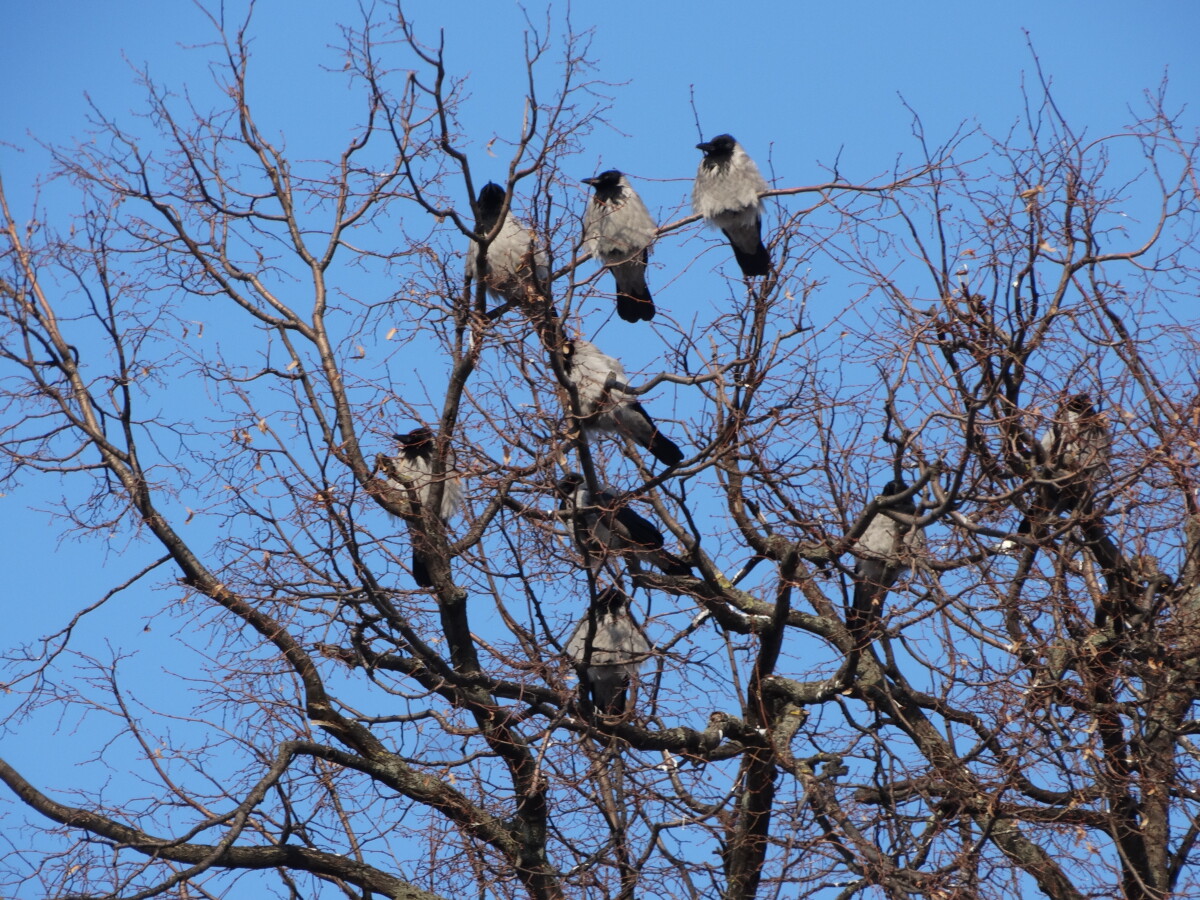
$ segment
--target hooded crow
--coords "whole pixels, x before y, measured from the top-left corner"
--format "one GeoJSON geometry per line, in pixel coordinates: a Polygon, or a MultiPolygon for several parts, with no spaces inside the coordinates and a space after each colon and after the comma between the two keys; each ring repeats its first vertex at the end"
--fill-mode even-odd
{"type": "MultiPolygon", "coordinates": [[[[466,274],[472,281],[483,280],[491,297],[520,305],[546,301],[549,274],[548,257],[533,231],[523,226],[509,213],[495,238],[488,247],[482,277],[478,271],[479,244],[473,240],[468,248],[466,274]]],[[[478,215],[475,230],[476,235],[481,238],[491,233],[499,219],[505,198],[505,189],[490,181],[480,190],[477,203],[478,215]]]]}
{"type": "Polygon", "coordinates": [[[618,432],[629,436],[666,466],[677,466],[684,456],[678,446],[662,433],[638,401],[622,392],[626,382],[626,372],[619,361],[604,354],[588,340],[567,340],[562,349],[567,375],[578,392],[585,429],[594,432],[618,432]]]}
{"type": "Polygon", "coordinates": [[[585,687],[592,703],[601,714],[620,717],[625,712],[629,685],[651,653],[651,646],[639,625],[630,612],[628,596],[615,587],[609,587],[600,593],[591,604],[589,611],[576,626],[566,645],[566,652],[579,664],[585,666],[585,687]]]}
{"type": "MultiPolygon", "coordinates": [[[[1084,392],[1070,396],[1063,402],[1053,423],[1043,434],[1034,449],[1037,464],[1035,468],[1036,487],[1029,512],[1020,523],[1017,534],[1027,536],[1032,532],[1035,519],[1048,519],[1071,511],[1092,512],[1097,483],[1110,475],[1111,438],[1106,417],[1097,411],[1090,396],[1084,392]]],[[[1017,542],[1007,539],[995,546],[1000,552],[1012,552],[1017,546],[1017,542]]]]}
{"type": "MultiPolygon", "coordinates": [[[[853,615],[849,617],[852,631],[859,631],[879,616],[884,597],[898,579],[909,567],[908,561],[924,544],[924,533],[914,525],[900,522],[887,516],[881,509],[873,517],[854,548],[856,557],[853,602],[853,615]]],[[[917,515],[915,501],[910,497],[902,500],[893,501],[883,508],[911,517],[917,515]]],[[[885,485],[883,497],[891,497],[905,492],[909,486],[902,480],[892,480],[885,485]]]]}
{"type": "Polygon", "coordinates": [[[686,575],[691,572],[685,564],[663,549],[664,543],[663,535],[655,525],[621,502],[617,494],[609,488],[602,488],[594,494],[587,489],[583,474],[570,471],[555,484],[560,498],[560,509],[572,517],[576,542],[589,568],[597,569],[609,554],[626,554],[636,560],[645,560],[669,575],[686,575]]]}
{"type": "MultiPolygon", "coordinates": [[[[411,501],[414,494],[417,502],[422,508],[431,501],[435,484],[440,480],[442,486],[439,515],[443,522],[447,522],[459,511],[462,495],[461,481],[456,471],[453,453],[448,448],[444,474],[436,479],[433,474],[434,435],[428,427],[423,426],[403,435],[392,435],[400,446],[400,453],[395,457],[377,456],[377,467],[386,477],[384,497],[411,515],[418,514],[411,501]]],[[[427,567],[414,546],[412,568],[414,579],[420,587],[431,587],[431,582],[427,567]]]]}
{"type": "Polygon", "coordinates": [[[582,181],[595,189],[584,214],[584,238],[588,251],[603,265],[611,269],[616,286],[618,315],[627,322],[650,321],[656,312],[645,277],[650,246],[656,238],[657,227],[641,199],[622,173],[616,170],[610,170],[582,181]]]}
{"type": "Polygon", "coordinates": [[[761,238],[762,203],[759,194],[770,189],[754,162],[731,135],[723,134],[696,146],[705,153],[697,172],[693,193],[693,210],[711,225],[721,229],[732,246],[737,261],[745,276],[764,276],[770,273],[770,256],[761,238]]]}
{"type": "Polygon", "coordinates": [[[1061,512],[1079,508],[1090,503],[1096,482],[1108,475],[1111,441],[1106,417],[1098,413],[1089,395],[1082,393],[1070,396],[1061,404],[1059,414],[1040,440],[1046,476],[1055,492],[1054,511],[1061,512]]]}

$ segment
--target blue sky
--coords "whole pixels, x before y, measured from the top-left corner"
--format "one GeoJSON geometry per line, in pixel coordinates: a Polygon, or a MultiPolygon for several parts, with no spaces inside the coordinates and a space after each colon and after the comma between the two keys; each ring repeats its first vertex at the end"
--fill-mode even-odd
{"type": "MultiPolygon", "coordinates": [[[[1153,17],[1137,4],[1102,2],[1087,4],[1011,2],[1002,4],[746,3],[735,16],[727,3],[619,3],[576,3],[570,15],[577,29],[593,28],[597,78],[616,84],[611,122],[618,133],[596,134],[597,155],[651,178],[689,177],[697,159],[689,92],[693,89],[705,135],[729,130],[762,159],[771,145],[777,173],[793,183],[814,177],[815,164],[845,147],[846,159],[886,166],[907,134],[909,117],[897,98],[902,95],[937,135],[966,120],[1002,132],[1019,113],[1021,80],[1033,77],[1026,31],[1069,119],[1101,133],[1127,122],[1126,110],[1169,69],[1173,96],[1183,101],[1200,94],[1200,64],[1194,51],[1200,8],[1185,2],[1156,4],[1153,17]]],[[[190,3],[118,2],[99,4],[52,2],[12,5],[5,13],[3,115],[0,119],[0,142],[29,147],[28,135],[59,142],[84,133],[87,95],[105,112],[122,118],[137,110],[140,98],[128,66],[146,62],[157,76],[176,88],[210,83],[201,54],[180,49],[209,39],[205,17],[190,3]]],[[[346,110],[342,79],[314,71],[318,65],[337,65],[335,20],[354,20],[355,3],[263,2],[255,13],[255,52],[262,61],[260,90],[270,98],[272,114],[293,141],[318,140],[346,110]]],[[[410,15],[424,35],[445,27],[450,70],[471,76],[472,116],[481,134],[508,129],[521,116],[521,36],[526,24],[517,3],[414,3],[410,15]]],[[[44,157],[35,151],[18,154],[6,146],[0,159],[9,191],[25,187],[44,169],[44,157]]]]}
{"type": "MultiPolygon", "coordinates": [[[[705,137],[731,131],[782,187],[824,182],[826,166],[840,153],[842,175],[855,181],[877,177],[912,149],[910,107],[920,114],[933,141],[946,138],[963,122],[1001,136],[1021,114],[1023,84],[1037,81],[1031,43],[1067,120],[1096,137],[1119,130],[1131,118],[1129,111],[1169,73],[1168,105],[1180,106],[1200,96],[1200,58],[1195,49],[1200,6],[1192,2],[992,3],[747,3],[615,1],[574,3],[570,18],[577,30],[594,29],[590,54],[612,100],[611,128],[598,130],[578,162],[580,179],[612,166],[638,176],[643,196],[664,220],[686,200],[698,157],[692,95],[705,137]]],[[[189,84],[201,100],[212,84],[203,53],[182,49],[211,39],[203,13],[187,2],[47,2],[8,3],[0,59],[0,170],[17,220],[30,216],[34,185],[48,172],[48,156],[37,142],[64,143],[87,138],[88,98],[104,113],[135,126],[142,95],[131,66],[148,65],[153,75],[178,92],[189,84]]],[[[335,154],[358,109],[339,73],[336,22],[356,20],[355,3],[267,0],[255,13],[255,89],[267,133],[284,133],[293,156],[318,158],[335,154]]],[[[57,484],[31,484],[0,498],[9,538],[0,549],[8,580],[9,638],[32,640],[137,568],[124,558],[126,545],[59,544],[44,515],[26,510],[59,493],[57,484]]],[[[484,176],[500,177],[500,161],[488,172],[483,145],[494,135],[512,135],[523,113],[522,34],[527,25],[519,5],[509,2],[414,3],[409,14],[427,40],[444,26],[449,69],[470,79],[464,117],[484,176]]],[[[90,639],[136,650],[152,598],[141,596],[95,625],[90,639]]],[[[30,744],[3,738],[3,751],[20,764],[57,769],[30,744]]],[[[62,191],[51,188],[37,213],[59,222],[71,215],[62,191]]],[[[545,18],[530,6],[530,20],[540,27],[545,18]]]]}

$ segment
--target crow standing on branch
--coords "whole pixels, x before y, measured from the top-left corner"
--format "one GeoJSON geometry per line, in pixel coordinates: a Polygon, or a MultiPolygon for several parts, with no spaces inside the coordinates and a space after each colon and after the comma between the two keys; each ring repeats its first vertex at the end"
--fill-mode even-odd
{"type": "Polygon", "coordinates": [[[626,505],[622,505],[616,493],[604,487],[594,494],[587,489],[583,474],[570,471],[557,482],[556,488],[560,498],[560,509],[571,516],[576,541],[586,565],[595,571],[610,553],[627,554],[635,560],[645,560],[669,575],[687,575],[690,571],[687,566],[664,549],[663,535],[655,525],[626,505]]]}
{"type": "Polygon", "coordinates": [[[668,467],[677,466],[684,457],[678,446],[663,434],[638,401],[625,393],[626,373],[620,361],[603,353],[588,340],[567,340],[562,349],[566,374],[578,393],[583,423],[586,429],[593,432],[617,432],[627,435],[668,467]]]}
{"type": "Polygon", "coordinates": [[[855,546],[856,563],[852,610],[847,620],[851,633],[865,636],[867,627],[879,617],[886,594],[909,566],[908,562],[924,542],[923,532],[914,524],[901,522],[888,516],[883,510],[889,510],[910,517],[916,516],[916,505],[912,497],[888,501],[892,497],[903,493],[909,488],[903,480],[892,480],[885,485],[878,509],[855,546]]]}
{"type": "MultiPolygon", "coordinates": [[[[386,477],[385,498],[403,510],[405,515],[416,517],[432,501],[435,485],[441,484],[441,496],[438,513],[441,520],[446,523],[459,511],[462,495],[461,481],[456,471],[453,452],[448,448],[442,476],[433,476],[434,435],[428,427],[423,426],[403,435],[392,435],[400,446],[400,453],[393,457],[379,455],[376,459],[376,466],[386,477]]],[[[414,542],[412,568],[413,578],[420,587],[432,587],[427,567],[414,542]]]]}
{"type": "MultiPolygon", "coordinates": [[[[483,281],[490,295],[503,302],[525,305],[546,301],[549,272],[548,257],[532,229],[526,228],[510,214],[506,214],[498,233],[487,249],[482,275],[478,269],[479,242],[472,240],[468,249],[466,275],[473,281],[483,281]]],[[[500,185],[490,182],[479,191],[475,234],[483,239],[494,230],[503,208],[506,193],[500,185]]]]}
{"type": "Polygon", "coordinates": [[[584,214],[584,239],[588,250],[594,258],[612,271],[617,290],[616,304],[618,316],[627,322],[650,321],[656,312],[646,280],[646,271],[650,246],[656,238],[657,227],[640,197],[620,171],[610,170],[582,181],[595,189],[584,214]]]}
{"type": "Polygon", "coordinates": [[[651,645],[630,612],[628,596],[614,586],[600,592],[591,605],[589,611],[576,626],[566,645],[566,651],[578,664],[586,666],[584,685],[590,700],[599,712],[608,716],[622,716],[626,709],[629,685],[651,652],[651,645]]]}
{"type": "Polygon", "coordinates": [[[1054,495],[1054,511],[1087,510],[1091,507],[1097,482],[1108,475],[1111,441],[1106,417],[1098,413],[1089,395],[1081,393],[1070,396],[1061,406],[1058,416],[1040,440],[1047,481],[1054,495]]]}
{"type": "MultiPolygon", "coordinates": [[[[1020,524],[1017,534],[1023,536],[1031,534],[1036,520],[1046,520],[1067,512],[1092,513],[1097,484],[1110,476],[1111,437],[1106,416],[1097,411],[1089,394],[1079,393],[1070,396],[1062,403],[1055,419],[1034,448],[1036,489],[1029,511],[1020,524]]],[[[1016,548],[1017,542],[1005,540],[996,548],[1007,553],[1016,548]]]]}
{"type": "Polygon", "coordinates": [[[771,262],[769,253],[761,238],[762,202],[759,195],[768,190],[768,186],[754,162],[731,135],[723,134],[696,146],[705,153],[698,170],[693,189],[693,210],[711,225],[721,229],[732,246],[737,261],[745,277],[769,275],[771,262]]]}

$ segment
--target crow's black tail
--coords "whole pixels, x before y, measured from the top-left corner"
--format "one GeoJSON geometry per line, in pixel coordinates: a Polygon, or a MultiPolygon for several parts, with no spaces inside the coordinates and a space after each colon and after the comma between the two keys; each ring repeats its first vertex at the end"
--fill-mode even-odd
{"type": "Polygon", "coordinates": [[[618,315],[624,321],[634,323],[640,321],[649,321],[653,319],[656,310],[649,293],[648,291],[644,297],[640,297],[618,292],[616,299],[616,307],[618,315]]]}
{"type": "Polygon", "coordinates": [[[634,401],[622,404],[614,410],[620,428],[665,465],[672,467],[676,466],[683,460],[683,455],[679,447],[661,432],[640,403],[634,401]]]}
{"type": "Polygon", "coordinates": [[[731,241],[737,263],[738,263],[745,277],[765,276],[769,275],[771,262],[768,250],[760,240],[756,249],[749,253],[744,252],[735,244],[731,241]]]}
{"type": "Polygon", "coordinates": [[[769,252],[761,239],[761,222],[757,228],[740,230],[736,234],[727,229],[722,230],[729,241],[741,270],[746,277],[769,276],[771,263],[769,252]]]}
{"type": "Polygon", "coordinates": [[[412,559],[412,573],[414,580],[419,587],[424,588],[429,588],[433,586],[431,578],[426,565],[414,548],[412,559]]]}
{"type": "Polygon", "coordinates": [[[669,552],[664,550],[654,555],[651,561],[666,575],[671,576],[687,576],[691,575],[691,568],[681,560],[669,552]]]}
{"type": "Polygon", "coordinates": [[[654,303],[645,278],[646,267],[645,250],[640,257],[617,265],[612,268],[617,294],[616,303],[619,317],[627,322],[648,321],[653,319],[655,312],[654,303]]]}
{"type": "Polygon", "coordinates": [[[590,674],[590,691],[592,702],[597,711],[607,716],[622,716],[626,711],[628,699],[628,677],[619,673],[607,672],[602,675],[593,670],[590,674]]]}
{"type": "Polygon", "coordinates": [[[655,427],[651,435],[646,448],[652,455],[666,466],[671,467],[678,466],[683,459],[683,453],[677,445],[663,434],[655,427]]]}

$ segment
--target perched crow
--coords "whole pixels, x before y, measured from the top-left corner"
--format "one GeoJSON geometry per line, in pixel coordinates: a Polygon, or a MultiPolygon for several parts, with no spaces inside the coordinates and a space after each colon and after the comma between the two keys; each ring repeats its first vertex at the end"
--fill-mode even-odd
{"type": "MultiPolygon", "coordinates": [[[[1110,475],[1111,438],[1106,417],[1097,412],[1089,394],[1080,393],[1069,396],[1061,405],[1055,420],[1041,437],[1035,450],[1035,479],[1037,483],[1029,511],[1020,524],[1016,534],[1026,536],[1032,532],[1035,519],[1049,519],[1066,512],[1088,513],[1092,511],[1097,484],[1110,475]]],[[[1003,552],[1011,552],[1019,545],[1008,538],[994,548],[1003,552]]]]}
{"type": "Polygon", "coordinates": [[[666,466],[677,466],[684,456],[678,446],[660,432],[655,423],[636,399],[622,392],[627,379],[622,363],[604,354],[591,342],[578,339],[567,341],[562,349],[568,377],[578,392],[585,427],[590,431],[625,433],[666,466]]]}
{"type": "Polygon", "coordinates": [[[1046,476],[1055,492],[1054,511],[1059,512],[1080,508],[1090,503],[1097,481],[1108,475],[1111,441],[1106,418],[1097,412],[1089,395],[1082,393],[1070,396],[1061,406],[1058,416],[1040,440],[1046,476]]]}
{"type": "MultiPolygon", "coordinates": [[[[432,474],[432,462],[435,445],[433,432],[427,427],[422,426],[404,435],[392,435],[400,445],[400,453],[395,457],[377,456],[377,467],[386,477],[386,498],[412,515],[417,514],[410,503],[414,492],[418,503],[423,507],[430,502],[437,479],[432,474]]],[[[443,522],[447,522],[459,511],[462,495],[460,478],[454,469],[455,462],[452,451],[448,449],[444,475],[440,477],[442,488],[439,514],[443,522]]],[[[412,568],[414,579],[420,587],[431,587],[431,582],[427,568],[414,546],[412,568]]]]}
{"type": "Polygon", "coordinates": [[[589,568],[598,568],[610,553],[625,553],[637,560],[645,560],[669,575],[686,575],[690,571],[686,565],[663,549],[663,534],[649,521],[627,506],[619,504],[618,496],[607,487],[593,494],[586,488],[584,475],[570,471],[557,482],[556,488],[560,498],[560,509],[572,515],[576,542],[589,568]]]}
{"type": "Polygon", "coordinates": [[[608,587],[595,598],[588,612],[576,626],[566,645],[566,651],[576,662],[585,666],[585,686],[594,706],[604,715],[619,716],[625,713],[629,685],[651,652],[651,646],[629,610],[629,598],[617,588],[608,587]]]}
{"type": "Polygon", "coordinates": [[[737,261],[745,277],[769,275],[771,260],[761,238],[762,203],[759,195],[769,187],[754,163],[732,136],[723,133],[710,141],[696,145],[705,155],[699,166],[693,190],[693,210],[711,225],[721,229],[731,244],[737,261]]]}
{"type": "Polygon", "coordinates": [[[655,309],[645,276],[650,246],[656,238],[657,227],[639,196],[620,171],[610,170],[582,181],[596,189],[589,201],[584,215],[584,238],[588,251],[603,265],[611,268],[616,286],[618,315],[627,322],[648,321],[654,317],[655,309]]]}
{"type": "MultiPolygon", "coordinates": [[[[549,272],[547,255],[533,231],[524,227],[509,213],[496,237],[487,249],[486,262],[482,278],[477,271],[479,245],[474,240],[470,243],[467,256],[466,272],[469,279],[483,281],[490,295],[499,300],[520,304],[545,302],[549,272]]],[[[479,211],[475,232],[481,239],[494,229],[504,204],[505,192],[501,186],[490,182],[480,190],[477,205],[479,211]]]]}
{"type": "MultiPolygon", "coordinates": [[[[860,630],[879,616],[884,597],[897,580],[909,567],[908,561],[924,542],[923,533],[915,526],[902,523],[887,516],[881,509],[871,520],[854,548],[856,557],[853,602],[853,614],[848,617],[852,630],[860,630]]],[[[907,516],[916,516],[916,505],[912,498],[893,502],[885,508],[907,516]]],[[[883,492],[885,497],[903,493],[908,487],[902,479],[887,482],[883,492]]]]}

